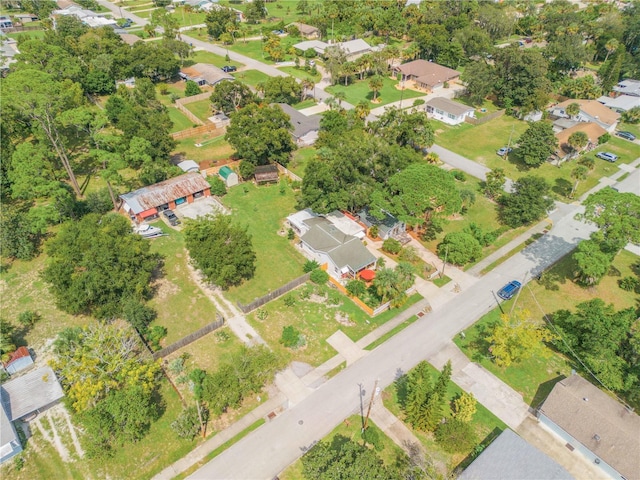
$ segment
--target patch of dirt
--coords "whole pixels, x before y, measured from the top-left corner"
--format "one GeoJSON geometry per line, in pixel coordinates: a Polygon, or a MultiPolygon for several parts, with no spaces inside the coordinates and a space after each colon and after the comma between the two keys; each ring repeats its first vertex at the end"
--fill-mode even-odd
{"type": "Polygon", "coordinates": [[[337,311],[334,316],[335,320],[339,323],[344,326],[354,326],[355,324],[354,322],[350,320],[349,315],[340,311],[337,311]]]}
{"type": "Polygon", "coordinates": [[[318,295],[314,293],[312,294],[311,294],[308,300],[311,302],[316,303],[323,304],[327,302],[328,297],[325,295],[318,295]]]}
{"type": "Polygon", "coordinates": [[[170,296],[176,295],[180,290],[178,286],[172,282],[164,278],[162,278],[155,281],[152,285],[152,287],[155,291],[155,295],[157,299],[163,300],[170,296]]]}

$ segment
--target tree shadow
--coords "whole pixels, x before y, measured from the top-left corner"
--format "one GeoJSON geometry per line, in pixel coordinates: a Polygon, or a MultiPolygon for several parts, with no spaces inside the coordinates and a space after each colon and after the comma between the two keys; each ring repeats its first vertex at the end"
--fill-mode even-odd
{"type": "Polygon", "coordinates": [[[489,357],[488,355],[491,345],[488,339],[494,326],[495,326],[496,322],[493,322],[481,325],[478,329],[478,333],[477,337],[468,343],[468,347],[472,350],[471,360],[477,363],[480,363],[489,357]]]}
{"type": "Polygon", "coordinates": [[[538,387],[529,406],[532,412],[536,410],[548,396],[556,383],[566,378],[566,375],[559,374],[561,372],[555,372],[559,375],[548,381],[541,383],[538,387]]]}
{"type": "Polygon", "coordinates": [[[621,271],[617,268],[615,266],[611,265],[607,273],[607,276],[614,277],[621,277],[622,275],[621,271]]]}
{"type": "Polygon", "coordinates": [[[398,404],[403,411],[406,407],[406,403],[408,395],[408,378],[406,374],[403,374],[399,376],[398,375],[394,383],[398,404]]]}
{"type": "Polygon", "coordinates": [[[557,178],[553,187],[552,186],[552,191],[560,196],[566,197],[570,196],[573,188],[572,184],[568,180],[561,178],[557,178]]]}

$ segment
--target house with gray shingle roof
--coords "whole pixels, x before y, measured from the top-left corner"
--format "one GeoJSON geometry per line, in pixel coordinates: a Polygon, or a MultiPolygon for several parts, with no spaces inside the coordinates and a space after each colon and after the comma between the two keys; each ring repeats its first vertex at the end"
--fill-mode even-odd
{"type": "Polygon", "coordinates": [[[321,117],[318,115],[307,116],[285,103],[277,103],[276,105],[287,115],[289,116],[292,127],[290,131],[293,139],[299,147],[313,145],[318,138],[321,117]]]}
{"type": "Polygon", "coordinates": [[[436,97],[427,101],[425,107],[427,114],[430,118],[434,118],[450,125],[457,125],[464,122],[466,117],[474,117],[474,108],[443,97],[436,97]]]}

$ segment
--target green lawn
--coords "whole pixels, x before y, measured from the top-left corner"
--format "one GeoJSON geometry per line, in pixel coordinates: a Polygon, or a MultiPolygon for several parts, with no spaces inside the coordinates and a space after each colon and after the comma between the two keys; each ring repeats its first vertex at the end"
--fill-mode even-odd
{"type": "Polygon", "coordinates": [[[308,72],[301,68],[295,67],[282,67],[278,69],[285,72],[294,77],[298,78],[302,80],[308,79],[312,81],[317,83],[322,79],[320,74],[313,75],[309,72],[308,72]]]}
{"type": "MultiPolygon", "coordinates": [[[[185,62],[185,66],[190,66],[197,63],[205,63],[214,65],[220,68],[227,65],[234,65],[239,68],[244,66],[244,64],[237,62],[228,62],[224,56],[220,56],[210,52],[201,50],[194,52],[190,59],[185,62]]],[[[192,32],[186,32],[189,34],[192,32]]]]}
{"type": "Polygon", "coordinates": [[[304,176],[304,170],[307,164],[316,154],[316,148],[312,147],[304,147],[297,150],[293,153],[293,157],[287,168],[299,176],[303,178],[304,176]]]}
{"type": "MultiPolygon", "coordinates": [[[[242,38],[238,38],[234,44],[228,46],[229,50],[268,64],[275,64],[275,60],[274,62],[263,49],[265,43],[260,40],[252,40],[245,42],[242,38]]],[[[284,49],[285,55],[282,61],[291,61],[295,58],[288,52],[291,46],[301,41],[301,39],[288,36],[280,37],[281,46],[284,49]]]]}
{"type": "Polygon", "coordinates": [[[182,131],[193,127],[194,123],[188,118],[179,110],[173,106],[169,106],[167,109],[168,114],[173,124],[173,126],[169,132],[172,133],[182,131]]]}
{"type": "MultiPolygon", "coordinates": [[[[472,452],[463,452],[452,454],[445,452],[435,440],[433,434],[415,430],[410,424],[405,424],[421,442],[436,465],[446,465],[447,472],[439,472],[447,475],[459,466],[466,466],[473,459],[468,455],[472,452]]],[[[485,446],[507,427],[504,423],[478,402],[476,411],[471,422],[480,443],[485,446]]],[[[404,413],[400,407],[397,389],[395,384],[391,384],[382,392],[382,398],[385,406],[399,419],[404,420],[404,413]]],[[[458,385],[451,381],[447,389],[447,399],[451,400],[464,391],[458,385]]],[[[448,401],[444,406],[443,411],[445,417],[452,417],[451,406],[448,401]]],[[[430,366],[430,370],[432,381],[436,379],[439,373],[434,367],[430,366]]]]}
{"type": "MultiPolygon", "coordinates": [[[[588,288],[583,288],[572,281],[575,264],[569,255],[543,275],[542,280],[531,282],[519,295],[517,307],[529,311],[532,317],[541,323],[545,320],[537,303],[536,298],[547,315],[561,309],[573,310],[577,304],[596,298],[600,298],[607,303],[614,303],[616,310],[636,306],[637,296],[632,292],[625,292],[616,285],[619,279],[632,274],[630,265],[637,261],[637,257],[631,253],[624,250],[615,257],[610,273],[598,285],[588,288]]],[[[479,363],[523,395],[526,402],[535,407],[547,394],[561,375],[568,375],[572,367],[578,369],[577,365],[573,364],[563,356],[546,347],[544,355],[532,358],[506,368],[497,367],[489,358],[488,343],[484,339],[491,324],[499,319],[500,310],[496,309],[481,318],[475,325],[465,331],[466,338],[455,337],[454,341],[472,360],[479,363]]],[[[512,308],[513,300],[504,303],[504,308],[507,312],[512,308]]]]}
{"type": "Polygon", "coordinates": [[[291,106],[297,110],[300,110],[308,108],[316,105],[316,103],[314,99],[307,99],[305,100],[294,104],[291,106]]]}
{"type": "MultiPolygon", "coordinates": [[[[358,415],[353,415],[345,420],[340,424],[328,435],[321,440],[329,444],[336,435],[343,435],[358,443],[362,443],[361,431],[363,424],[363,418],[358,415]]],[[[369,420],[367,426],[368,429],[372,429],[377,431],[382,447],[380,451],[376,452],[386,465],[393,465],[399,457],[405,456],[403,450],[398,446],[387,436],[383,432],[373,421],[369,420]]],[[[304,479],[302,462],[299,458],[277,477],[281,480],[299,480],[304,479]]]]}
{"type": "Polygon", "coordinates": [[[185,105],[186,108],[198,118],[204,122],[206,122],[208,118],[213,115],[211,104],[211,101],[207,98],[208,99],[201,100],[185,105]]]}
{"type": "Polygon", "coordinates": [[[31,39],[40,39],[44,38],[45,32],[44,30],[34,30],[32,31],[26,31],[22,32],[10,33],[6,34],[7,37],[19,40],[22,38],[31,39]]]}
{"type": "Polygon", "coordinates": [[[238,80],[254,88],[260,83],[266,82],[270,77],[267,75],[257,70],[248,70],[240,72],[234,74],[234,77],[238,80]]]}
{"type": "MultiPolygon", "coordinates": [[[[205,23],[205,21],[207,14],[206,12],[202,12],[194,11],[189,12],[185,10],[184,6],[176,6],[175,10],[172,15],[179,23],[180,27],[191,26],[205,23]]],[[[187,30],[187,36],[189,33],[187,30]]]]}
{"type": "Polygon", "coordinates": [[[403,101],[403,107],[409,107],[413,103],[410,99],[424,96],[424,93],[408,89],[402,91],[395,88],[398,82],[388,77],[384,77],[383,88],[378,92],[377,103],[372,102],[374,95],[369,86],[369,79],[357,80],[345,87],[343,84],[331,86],[326,89],[327,92],[334,94],[338,92],[344,92],[348,103],[355,105],[363,101],[369,102],[369,107],[374,108],[394,102],[400,101],[402,96],[403,101]],[[404,103],[406,99],[406,106],[404,103]]]}
{"type": "Polygon", "coordinates": [[[640,124],[636,124],[620,123],[617,129],[621,131],[628,131],[635,135],[638,138],[640,138],[640,124]]]}
{"type": "Polygon", "coordinates": [[[319,286],[309,283],[280,298],[273,301],[261,308],[269,314],[265,320],[259,320],[257,310],[248,315],[249,321],[274,351],[280,352],[288,361],[295,360],[318,366],[336,355],[335,350],[326,342],[327,338],[340,329],[350,338],[355,341],[361,338],[422,298],[419,294],[412,295],[402,308],[389,310],[373,318],[368,315],[343,294],[325,285],[319,286]],[[296,350],[288,349],[279,343],[283,328],[290,325],[294,326],[306,337],[306,346],[296,350]],[[297,300],[291,308],[285,305],[286,295],[291,295],[297,300]],[[304,299],[300,296],[304,291],[323,297],[324,301],[316,297],[304,299]],[[345,325],[338,322],[337,316],[347,316],[352,325],[345,325]]]}
{"type": "Polygon", "coordinates": [[[177,141],[177,145],[173,153],[180,155],[186,159],[192,159],[197,162],[208,161],[215,162],[219,160],[225,160],[231,157],[234,150],[224,138],[224,135],[214,136],[210,134],[203,134],[205,135],[182,139],[177,141]],[[195,144],[203,144],[203,147],[196,147],[195,144]]]}
{"type": "Polygon", "coordinates": [[[277,233],[282,229],[285,217],[295,211],[296,199],[292,190],[283,182],[285,189],[283,195],[280,191],[280,185],[261,186],[257,187],[249,182],[230,189],[222,200],[225,205],[232,209],[234,219],[239,223],[247,226],[252,238],[257,257],[257,268],[254,277],[240,286],[229,289],[226,293],[232,300],[247,303],[283,285],[302,274],[302,265],[305,259],[285,236],[277,233]]]}

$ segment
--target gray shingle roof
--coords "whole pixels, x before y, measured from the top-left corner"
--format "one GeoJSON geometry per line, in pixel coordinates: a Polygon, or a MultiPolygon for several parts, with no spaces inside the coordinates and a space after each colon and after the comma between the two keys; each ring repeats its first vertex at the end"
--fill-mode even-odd
{"type": "Polygon", "coordinates": [[[454,101],[447,98],[441,97],[436,97],[427,101],[425,105],[436,108],[448,113],[458,116],[462,115],[467,112],[475,110],[474,108],[454,101]]]}
{"type": "Polygon", "coordinates": [[[289,105],[284,103],[278,103],[274,105],[278,105],[283,111],[286,114],[290,117],[290,121],[293,128],[292,135],[297,139],[298,139],[311,132],[315,131],[319,131],[321,117],[318,115],[307,116],[303,114],[289,105]]]}
{"type": "Polygon", "coordinates": [[[565,469],[551,458],[527,442],[512,431],[507,429],[484,450],[458,478],[458,480],[567,480],[574,479],[565,469]]]}
{"type": "Polygon", "coordinates": [[[640,470],[640,417],[579,375],[574,374],[556,384],[539,411],[592,452],[628,479],[637,478],[640,470]]]}
{"type": "Polygon", "coordinates": [[[0,386],[1,400],[7,414],[9,420],[13,421],[21,418],[62,398],[64,394],[55,374],[51,368],[47,366],[30,372],[23,376],[14,379],[0,386]]]}

